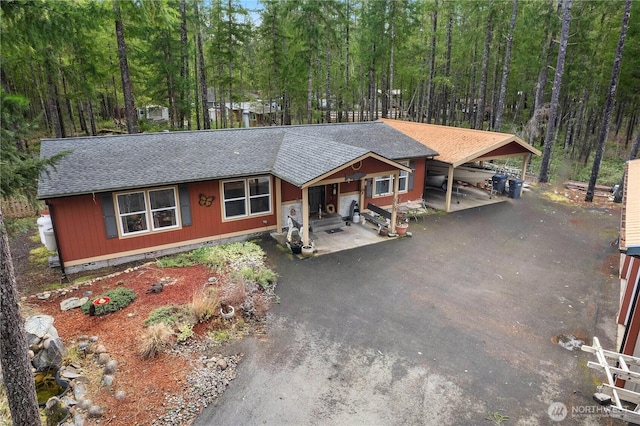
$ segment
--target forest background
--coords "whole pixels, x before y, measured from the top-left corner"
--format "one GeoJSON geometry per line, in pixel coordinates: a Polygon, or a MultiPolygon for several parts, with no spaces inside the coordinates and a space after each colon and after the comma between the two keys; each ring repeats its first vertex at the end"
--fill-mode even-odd
{"type": "MultiPolygon", "coordinates": [[[[573,0],[571,5],[566,52],[556,114],[549,114],[566,0],[483,0],[266,0],[249,3],[237,0],[70,1],[48,0],[6,0],[1,2],[1,80],[3,93],[27,98],[24,118],[40,127],[20,140],[18,149],[35,149],[37,138],[103,134],[107,131],[129,132],[240,127],[243,121],[221,106],[246,103],[269,117],[269,125],[280,125],[373,120],[384,117],[513,133],[541,149],[551,122],[552,130],[549,180],[589,180],[601,129],[607,130],[597,183],[611,186],[621,180],[624,162],[636,155],[631,148],[640,122],[640,7],[635,0],[630,16],[609,123],[605,112],[626,2],[606,0],[573,0]],[[169,120],[160,125],[137,117],[135,109],[157,104],[168,108],[169,120]]],[[[541,159],[535,159],[530,169],[535,173],[541,159]]]]}

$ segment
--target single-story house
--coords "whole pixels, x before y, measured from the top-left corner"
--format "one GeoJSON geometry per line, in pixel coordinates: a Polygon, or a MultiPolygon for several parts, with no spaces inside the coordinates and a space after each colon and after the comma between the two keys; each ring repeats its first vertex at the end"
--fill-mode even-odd
{"type": "Polygon", "coordinates": [[[363,209],[370,203],[392,210],[391,227],[395,226],[395,216],[398,203],[422,198],[426,162],[439,153],[385,122],[375,122],[174,132],[41,140],[41,156],[48,157],[63,151],[71,151],[59,163],[56,169],[42,175],[38,187],[38,197],[47,203],[53,227],[62,273],[95,268],[189,250],[203,245],[238,240],[269,231],[282,232],[289,216],[301,223],[304,243],[309,243],[309,216],[320,211],[348,216],[354,200],[363,209]]]}
{"type": "Polygon", "coordinates": [[[484,163],[515,158],[520,158],[520,176],[524,179],[529,159],[532,154],[541,155],[541,152],[515,135],[511,134],[412,122],[387,119],[382,119],[381,121],[417,141],[439,153],[436,159],[427,162],[427,173],[429,173],[429,166],[443,165],[448,172],[447,176],[446,199],[446,211],[450,212],[455,169],[468,163],[484,163]]]}

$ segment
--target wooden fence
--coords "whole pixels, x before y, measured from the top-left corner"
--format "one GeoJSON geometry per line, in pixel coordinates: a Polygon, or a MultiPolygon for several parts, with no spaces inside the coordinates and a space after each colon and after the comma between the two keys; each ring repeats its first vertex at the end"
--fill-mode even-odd
{"type": "Polygon", "coordinates": [[[8,200],[2,199],[1,204],[2,211],[5,217],[12,218],[19,218],[32,217],[37,216],[39,210],[31,205],[27,201],[13,198],[8,200]]]}

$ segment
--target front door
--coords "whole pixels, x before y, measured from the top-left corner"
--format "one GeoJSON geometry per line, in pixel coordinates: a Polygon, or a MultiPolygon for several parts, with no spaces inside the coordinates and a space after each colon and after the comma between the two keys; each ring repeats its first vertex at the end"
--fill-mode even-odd
{"type": "Polygon", "coordinates": [[[309,187],[308,191],[309,205],[309,210],[310,214],[318,214],[320,207],[324,208],[325,198],[325,186],[323,185],[317,186],[309,187]]]}

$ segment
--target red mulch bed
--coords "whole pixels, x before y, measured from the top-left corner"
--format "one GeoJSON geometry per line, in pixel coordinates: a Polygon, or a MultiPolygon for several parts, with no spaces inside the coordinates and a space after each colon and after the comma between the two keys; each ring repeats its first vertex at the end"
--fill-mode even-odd
{"type": "MultiPolygon", "coordinates": [[[[192,369],[191,360],[183,355],[164,353],[150,360],[140,358],[138,338],[144,328],[144,322],[152,310],[160,306],[189,303],[194,292],[207,284],[208,278],[213,275],[205,265],[182,268],[159,268],[151,263],[129,272],[95,282],[87,286],[82,285],[73,292],[54,299],[42,300],[30,297],[27,303],[40,313],[55,317],[54,326],[68,348],[78,336],[98,336],[100,343],[104,344],[111,357],[118,362],[118,369],[113,385],[109,388],[103,386],[95,389],[89,389],[90,397],[94,403],[104,408],[104,415],[99,424],[120,425],[148,425],[156,418],[164,414],[168,407],[163,406],[165,394],[179,395],[187,386],[186,377],[192,369]],[[69,297],[82,297],[84,292],[90,290],[92,299],[107,290],[122,286],[135,291],[137,298],[133,303],[120,311],[102,316],[88,316],[79,309],[61,312],[59,302],[69,297]],[[146,290],[166,276],[177,280],[174,284],[165,286],[162,292],[146,294],[146,290]],[[117,401],[114,396],[117,390],[125,390],[126,396],[125,400],[117,401]]],[[[84,424],[94,424],[90,418],[84,424]]],[[[195,330],[203,330],[201,326],[195,330]]]]}

